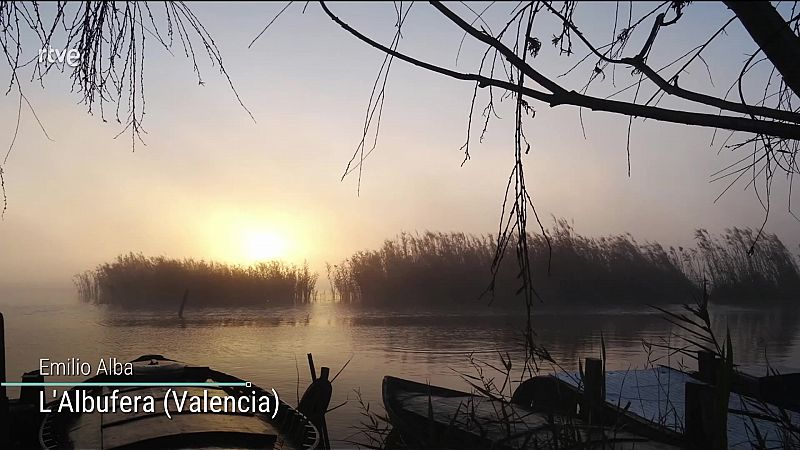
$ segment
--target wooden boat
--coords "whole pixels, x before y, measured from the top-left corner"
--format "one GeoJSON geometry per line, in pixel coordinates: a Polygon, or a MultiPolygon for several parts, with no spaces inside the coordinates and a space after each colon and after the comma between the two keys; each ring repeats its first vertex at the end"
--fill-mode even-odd
{"type": "MultiPolygon", "coordinates": [[[[800,412],[800,369],[793,367],[769,366],[751,366],[737,366],[734,373],[732,391],[752,397],[761,399],[771,404],[798,412],[800,412]]],[[[701,378],[699,372],[697,378],[701,378]]]]}
{"type": "MultiPolygon", "coordinates": [[[[317,449],[320,441],[317,429],[306,417],[284,402],[277,400],[278,409],[273,419],[274,408],[268,413],[236,412],[192,413],[185,410],[171,413],[171,419],[165,414],[163,401],[168,387],[118,387],[117,402],[121,393],[130,399],[137,395],[155,397],[155,410],[151,412],[112,412],[74,413],[55,412],[56,402],[50,404],[53,411],[44,415],[39,430],[39,445],[41,449],[50,450],[69,448],[120,449],[187,448],[197,449],[210,448],[228,448],[310,450],[317,449]]],[[[96,376],[85,381],[97,383],[116,381],[132,382],[193,383],[207,382],[222,383],[244,383],[241,379],[206,367],[192,366],[157,355],[145,355],[133,361],[133,376],[96,376]]],[[[202,395],[207,390],[209,396],[232,396],[237,397],[266,394],[272,397],[273,393],[250,384],[250,387],[188,387],[174,388],[181,392],[185,390],[191,395],[202,395]]],[[[97,398],[112,398],[112,390],[108,387],[83,387],[78,385],[67,392],[75,393],[78,389],[97,398]]]]}
{"type": "MultiPolygon", "coordinates": [[[[609,371],[605,373],[605,406],[608,416],[618,423],[624,423],[629,430],[641,435],[664,435],[667,441],[677,441],[687,428],[685,421],[687,410],[694,409],[686,404],[687,384],[706,384],[690,373],[665,366],[639,370],[609,371]]],[[[791,410],[786,410],[752,397],[731,393],[728,406],[727,429],[728,449],[752,449],[760,439],[767,448],[799,448],[800,444],[796,430],[800,420],[800,414],[791,410]]],[[[525,382],[540,382],[556,383],[559,391],[569,393],[575,398],[583,394],[584,386],[580,375],[576,373],[558,373],[532,379],[525,382]]],[[[534,404],[546,398],[533,395],[529,397],[534,404]]],[[[795,373],[786,377],[797,377],[795,373]]]]}
{"type": "Polygon", "coordinates": [[[412,448],[479,449],[514,450],[557,448],[610,449],[677,449],[678,447],[654,441],[623,431],[590,427],[573,417],[556,413],[534,412],[522,406],[501,400],[388,376],[383,379],[383,399],[388,418],[405,443],[412,448]]]}

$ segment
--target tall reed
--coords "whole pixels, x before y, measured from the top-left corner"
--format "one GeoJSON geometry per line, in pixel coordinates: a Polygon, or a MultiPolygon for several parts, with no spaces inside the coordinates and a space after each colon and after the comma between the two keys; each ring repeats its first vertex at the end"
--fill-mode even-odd
{"type": "Polygon", "coordinates": [[[269,304],[296,304],[309,303],[314,296],[317,274],[310,271],[307,263],[297,266],[275,261],[258,263],[248,266],[232,265],[209,261],[189,259],[172,259],[164,257],[147,257],[138,252],[118,256],[115,261],[103,264],[92,270],[76,275],[74,280],[80,297],[87,302],[128,306],[148,306],[168,304],[179,302],[185,289],[189,289],[189,302],[194,305],[211,306],[255,306],[269,304]]]}
{"type": "Polygon", "coordinates": [[[757,232],[749,228],[734,228],[727,229],[720,236],[714,236],[704,229],[699,229],[695,231],[696,249],[679,249],[674,256],[680,261],[686,274],[698,283],[707,278],[711,284],[711,299],[720,302],[742,300],[791,300],[800,299],[800,271],[796,258],[775,234],[763,233],[756,240],[757,232]]]}
{"type": "MultiPolygon", "coordinates": [[[[545,235],[537,234],[528,236],[530,257],[535,287],[542,298],[553,302],[570,303],[635,303],[648,304],[686,301],[705,278],[711,279],[714,301],[734,301],[797,298],[800,275],[795,258],[775,235],[766,233],[757,241],[752,255],[746,255],[756,235],[749,229],[731,228],[719,237],[712,237],[705,229],[696,232],[697,248],[666,247],[654,242],[639,243],[629,233],[596,238],[579,235],[570,222],[558,218],[545,235]]],[[[490,269],[496,247],[494,238],[489,235],[476,236],[463,233],[404,233],[385,241],[380,249],[359,251],[339,264],[328,267],[328,276],[335,298],[342,302],[362,302],[366,304],[420,304],[433,305],[461,303],[476,299],[488,287],[491,280],[490,269]]],[[[514,304],[513,298],[518,285],[516,259],[510,252],[503,260],[494,285],[494,298],[501,303],[514,304]]]]}

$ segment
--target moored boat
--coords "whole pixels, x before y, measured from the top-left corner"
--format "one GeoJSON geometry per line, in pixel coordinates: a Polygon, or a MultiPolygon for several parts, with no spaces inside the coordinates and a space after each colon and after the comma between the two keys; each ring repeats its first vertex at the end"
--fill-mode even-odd
{"type": "Polygon", "coordinates": [[[12,436],[12,441],[22,448],[29,448],[33,441],[43,450],[71,448],[116,449],[189,448],[195,449],[218,448],[304,450],[316,450],[320,442],[318,430],[305,416],[278,398],[275,394],[236,377],[207,367],[189,365],[157,355],[145,355],[132,361],[133,376],[100,375],[90,378],[61,394],[44,408],[50,412],[38,414],[38,404],[33,412],[23,404],[34,399],[39,403],[41,392],[22,394],[17,408],[40,420],[38,439],[34,440],[27,436],[12,436]],[[181,401],[187,402],[186,398],[196,400],[192,407],[186,402],[171,412],[169,404],[181,401]],[[63,408],[64,396],[73,404],[66,413],[63,408]],[[138,399],[149,399],[134,409],[130,404],[138,399]],[[125,382],[125,387],[115,387],[113,382],[125,382]],[[74,410],[83,401],[83,409],[74,410]],[[138,381],[147,386],[135,386],[138,381]]]}
{"type": "Polygon", "coordinates": [[[560,448],[607,449],[675,449],[679,447],[655,441],[617,429],[591,427],[574,417],[565,414],[534,412],[525,407],[502,400],[387,376],[383,380],[383,401],[389,419],[406,444],[413,448],[472,449],[487,449],[510,450],[560,448]]]}
{"type": "MultiPolygon", "coordinates": [[[[694,404],[688,402],[690,386],[714,387],[694,377],[697,373],[691,373],[665,366],[637,370],[609,371],[604,374],[605,414],[640,434],[650,433],[671,436],[681,436],[693,427],[698,427],[688,417],[697,419],[700,403],[708,404],[701,398],[694,404]]],[[[800,423],[800,413],[765,402],[761,399],[733,392],[729,394],[727,414],[724,424],[727,434],[727,445],[729,449],[772,448],[800,448],[800,442],[797,430],[800,423]]],[[[555,383],[561,392],[571,392],[575,398],[584,394],[585,384],[578,373],[559,373],[528,380],[534,382],[540,382],[547,378],[549,383],[555,383]]],[[[545,399],[535,394],[529,397],[533,405],[545,399]]],[[[705,420],[694,420],[700,427],[704,427],[705,420]]],[[[787,379],[791,380],[797,374],[786,374],[787,379]]],[[[734,379],[741,376],[734,372],[734,379]]]]}

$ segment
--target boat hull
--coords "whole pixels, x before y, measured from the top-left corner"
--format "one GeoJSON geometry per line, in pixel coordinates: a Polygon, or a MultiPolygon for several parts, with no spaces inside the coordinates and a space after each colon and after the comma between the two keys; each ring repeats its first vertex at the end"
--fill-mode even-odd
{"type": "Polygon", "coordinates": [[[39,428],[39,447],[44,450],[53,450],[67,448],[119,449],[158,448],[233,448],[311,450],[318,448],[320,440],[316,427],[302,414],[287,404],[272,396],[271,392],[254,385],[246,387],[228,386],[167,387],[166,383],[246,383],[239,378],[203,366],[191,366],[157,355],[146,355],[132,361],[135,374],[124,376],[101,375],[87,379],[84,383],[104,384],[109,382],[144,383],[162,382],[166,386],[127,386],[123,388],[78,385],[63,394],[68,398],[83,399],[85,408],[85,396],[90,396],[95,407],[92,411],[59,411],[63,398],[50,403],[39,428]],[[122,408],[122,398],[143,398],[151,401],[134,410],[122,408]],[[256,396],[269,399],[273,402],[268,410],[253,408],[256,396]],[[169,411],[171,402],[183,402],[178,410],[169,411]],[[198,405],[191,405],[185,402],[195,400],[198,405]]]}

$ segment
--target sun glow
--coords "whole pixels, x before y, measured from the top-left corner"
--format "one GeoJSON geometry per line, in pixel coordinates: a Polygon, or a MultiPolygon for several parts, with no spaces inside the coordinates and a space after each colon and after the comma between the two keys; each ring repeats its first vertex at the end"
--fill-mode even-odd
{"type": "Polygon", "coordinates": [[[288,244],[284,237],[272,232],[264,231],[253,231],[245,234],[243,238],[243,252],[245,257],[252,262],[278,259],[285,258],[288,244]]]}
{"type": "Polygon", "coordinates": [[[285,263],[297,264],[308,258],[308,250],[304,237],[310,234],[305,221],[301,221],[292,215],[274,211],[248,216],[241,215],[237,212],[222,210],[209,215],[203,227],[202,235],[198,236],[204,243],[206,257],[216,261],[247,265],[264,261],[279,260],[285,263]]]}

